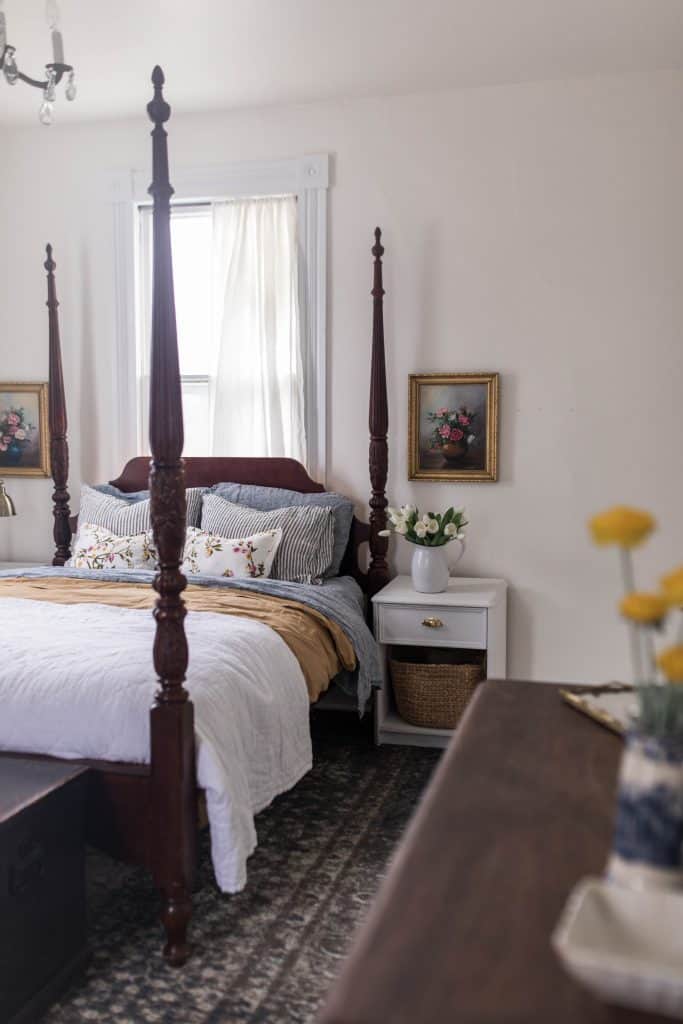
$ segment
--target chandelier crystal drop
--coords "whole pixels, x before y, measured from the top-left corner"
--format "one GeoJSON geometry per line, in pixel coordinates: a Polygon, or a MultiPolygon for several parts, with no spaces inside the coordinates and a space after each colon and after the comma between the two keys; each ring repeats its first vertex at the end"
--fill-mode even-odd
{"type": "Polygon", "coordinates": [[[39,119],[42,124],[49,125],[53,122],[54,106],[57,96],[57,88],[66,75],[65,97],[69,101],[73,101],[77,95],[74,67],[65,61],[63,39],[60,27],[60,14],[57,0],[46,0],[46,19],[50,31],[52,51],[52,59],[45,67],[45,77],[41,79],[32,78],[19,70],[16,58],[16,48],[8,42],[7,21],[3,8],[5,0],[0,0],[0,72],[8,85],[12,86],[21,81],[42,91],[43,100],[39,110],[39,119]]]}

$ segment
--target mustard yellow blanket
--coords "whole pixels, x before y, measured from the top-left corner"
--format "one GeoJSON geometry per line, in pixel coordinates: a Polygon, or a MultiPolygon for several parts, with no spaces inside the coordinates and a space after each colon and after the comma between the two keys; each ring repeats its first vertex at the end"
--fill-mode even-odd
{"type": "MultiPolygon", "coordinates": [[[[257,619],[274,629],[286,643],[299,662],[306,681],[310,700],[314,703],[327,688],[332,678],[343,668],[350,670],[356,667],[356,656],[350,641],[340,626],[320,612],[298,601],[242,590],[202,587],[190,584],[183,595],[189,612],[211,612],[257,619]]],[[[43,577],[34,579],[22,578],[0,578],[0,596],[69,604],[90,603],[138,609],[152,608],[156,595],[150,586],[141,584],[62,578],[43,577]]]]}

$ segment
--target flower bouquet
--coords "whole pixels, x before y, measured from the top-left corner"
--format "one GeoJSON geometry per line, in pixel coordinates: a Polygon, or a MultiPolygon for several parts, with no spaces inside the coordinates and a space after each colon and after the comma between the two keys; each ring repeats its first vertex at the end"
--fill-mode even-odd
{"type": "Polygon", "coordinates": [[[433,427],[429,440],[429,449],[440,451],[447,462],[458,462],[467,454],[468,448],[473,442],[476,436],[472,428],[477,413],[464,407],[453,410],[443,407],[426,415],[433,427]]]}
{"type": "Polygon", "coordinates": [[[620,505],[596,516],[589,523],[594,541],[601,545],[615,545],[619,550],[625,591],[618,608],[629,625],[636,698],[634,713],[621,768],[614,846],[608,869],[610,877],[626,884],[668,886],[683,884],[683,615],[683,566],[661,578],[659,591],[640,591],[635,588],[632,550],[644,542],[655,528],[655,520],[646,512],[620,505]],[[679,614],[678,638],[675,644],[658,652],[656,640],[672,610],[679,614]]]}
{"type": "Polygon", "coordinates": [[[13,462],[19,462],[25,446],[31,442],[30,434],[35,429],[33,424],[28,422],[25,411],[23,407],[11,407],[0,412],[0,455],[6,455],[6,461],[13,462]]]}
{"type": "Polygon", "coordinates": [[[464,509],[449,507],[444,514],[425,513],[421,515],[418,508],[412,505],[405,505],[397,509],[388,507],[389,528],[380,532],[380,536],[389,536],[394,532],[416,546],[412,561],[412,580],[416,592],[437,593],[447,589],[450,574],[448,564],[441,549],[452,541],[458,541],[460,545],[458,560],[464,552],[464,530],[468,524],[464,509]]]}

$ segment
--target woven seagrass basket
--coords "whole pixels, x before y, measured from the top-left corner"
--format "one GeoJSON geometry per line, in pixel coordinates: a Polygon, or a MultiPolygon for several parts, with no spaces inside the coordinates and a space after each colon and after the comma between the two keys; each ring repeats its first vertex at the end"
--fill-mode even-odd
{"type": "Polygon", "coordinates": [[[406,722],[421,727],[450,729],[455,728],[484,672],[481,664],[421,664],[391,659],[390,666],[394,695],[399,713],[406,722]]]}

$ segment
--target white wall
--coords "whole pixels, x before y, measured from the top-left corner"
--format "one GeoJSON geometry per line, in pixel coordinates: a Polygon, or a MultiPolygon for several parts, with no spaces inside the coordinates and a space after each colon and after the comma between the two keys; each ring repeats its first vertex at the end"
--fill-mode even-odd
{"type": "MultiPolygon", "coordinates": [[[[519,677],[565,680],[612,678],[627,671],[626,638],[613,610],[618,583],[615,558],[589,547],[584,522],[589,513],[617,500],[646,505],[660,517],[662,531],[641,559],[644,581],[681,558],[678,525],[683,498],[680,468],[683,311],[683,74],[661,73],[264,110],[172,119],[169,131],[173,166],[331,152],[334,170],[330,198],[329,485],[354,496],[363,512],[367,491],[367,422],[372,228],[384,228],[387,344],[391,426],[390,498],[395,504],[409,500],[435,508],[465,502],[472,522],[462,573],[501,576],[510,581],[510,673],[519,677]],[[501,374],[500,482],[474,485],[408,484],[406,462],[408,372],[498,370],[501,374]]],[[[136,121],[11,131],[0,170],[0,278],[2,378],[46,379],[47,355],[41,246],[53,241],[58,269],[75,494],[81,480],[107,480],[120,469],[114,414],[114,312],[111,215],[104,196],[106,171],[151,164],[143,96],[136,121]]],[[[50,549],[49,482],[10,480],[21,515],[0,527],[0,558],[46,557],[50,549]]],[[[408,550],[397,546],[398,564],[407,567],[408,550]]]]}

